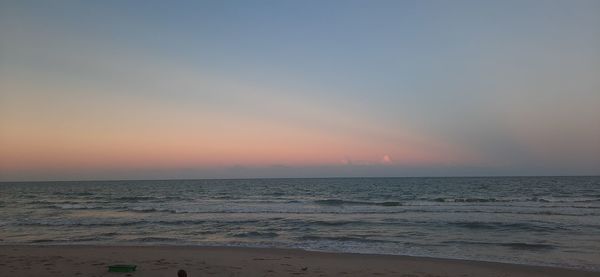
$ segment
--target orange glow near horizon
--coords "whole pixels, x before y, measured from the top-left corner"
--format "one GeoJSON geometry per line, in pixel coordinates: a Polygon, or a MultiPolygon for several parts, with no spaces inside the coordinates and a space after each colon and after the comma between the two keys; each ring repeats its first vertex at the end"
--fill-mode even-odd
{"type": "Polygon", "coordinates": [[[0,166],[5,170],[25,170],[30,168],[137,168],[219,167],[240,165],[249,166],[289,165],[298,166],[337,165],[348,159],[356,163],[413,165],[452,162],[440,149],[433,151],[412,145],[403,147],[394,145],[374,145],[370,142],[335,134],[308,132],[304,130],[264,124],[245,122],[240,129],[233,128],[224,128],[218,131],[188,130],[169,130],[169,132],[152,132],[141,130],[117,133],[97,133],[82,131],[78,133],[55,132],[42,134],[33,132],[26,133],[8,132],[2,136],[0,166]]]}
{"type": "MultiPolygon", "coordinates": [[[[376,133],[364,135],[339,131],[309,128],[298,124],[283,124],[277,120],[225,116],[217,113],[172,112],[164,109],[160,110],[161,118],[153,120],[152,110],[132,110],[143,119],[119,118],[119,110],[108,116],[88,116],[85,121],[78,118],[66,119],[59,115],[31,115],[18,121],[1,121],[3,130],[0,136],[0,168],[5,171],[15,171],[33,169],[59,170],[65,169],[122,168],[171,168],[247,166],[255,167],[276,165],[299,166],[343,165],[348,163],[361,164],[400,165],[419,165],[468,162],[467,158],[462,158],[431,139],[406,133],[393,140],[388,138],[377,141],[376,133]]],[[[375,129],[369,131],[380,132],[375,129]]]]}

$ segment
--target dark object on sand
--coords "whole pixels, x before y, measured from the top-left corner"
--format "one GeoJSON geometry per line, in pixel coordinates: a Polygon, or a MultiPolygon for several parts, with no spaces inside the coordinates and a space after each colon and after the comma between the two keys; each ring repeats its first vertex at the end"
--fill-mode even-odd
{"type": "Polygon", "coordinates": [[[180,277],[187,277],[187,274],[185,270],[180,269],[177,273],[177,276],[180,277]]]}
{"type": "Polygon", "coordinates": [[[119,265],[111,265],[107,267],[109,268],[108,271],[111,272],[131,272],[135,271],[137,266],[135,265],[125,265],[121,264],[119,265]]]}

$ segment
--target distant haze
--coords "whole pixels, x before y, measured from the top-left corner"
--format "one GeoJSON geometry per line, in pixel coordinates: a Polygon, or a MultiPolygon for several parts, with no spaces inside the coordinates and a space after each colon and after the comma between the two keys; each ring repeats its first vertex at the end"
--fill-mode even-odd
{"type": "Polygon", "coordinates": [[[568,175],[600,175],[600,1],[198,1],[7,1],[0,1],[0,180],[44,180],[372,176],[568,175]]]}

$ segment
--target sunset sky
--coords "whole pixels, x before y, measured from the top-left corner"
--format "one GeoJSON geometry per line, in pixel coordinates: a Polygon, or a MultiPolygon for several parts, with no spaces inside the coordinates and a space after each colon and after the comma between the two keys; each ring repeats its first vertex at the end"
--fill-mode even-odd
{"type": "Polygon", "coordinates": [[[49,180],[364,176],[581,175],[600,175],[600,1],[261,1],[42,1],[4,0],[0,2],[0,180],[49,180]]]}

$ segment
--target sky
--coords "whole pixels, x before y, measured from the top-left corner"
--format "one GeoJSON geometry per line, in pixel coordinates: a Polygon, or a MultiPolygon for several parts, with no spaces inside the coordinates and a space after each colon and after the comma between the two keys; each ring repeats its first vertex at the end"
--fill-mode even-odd
{"type": "Polygon", "coordinates": [[[570,175],[600,175],[600,1],[525,1],[384,1],[221,1],[55,1],[1,0],[0,5],[0,180],[66,180],[283,177],[570,175]]]}

